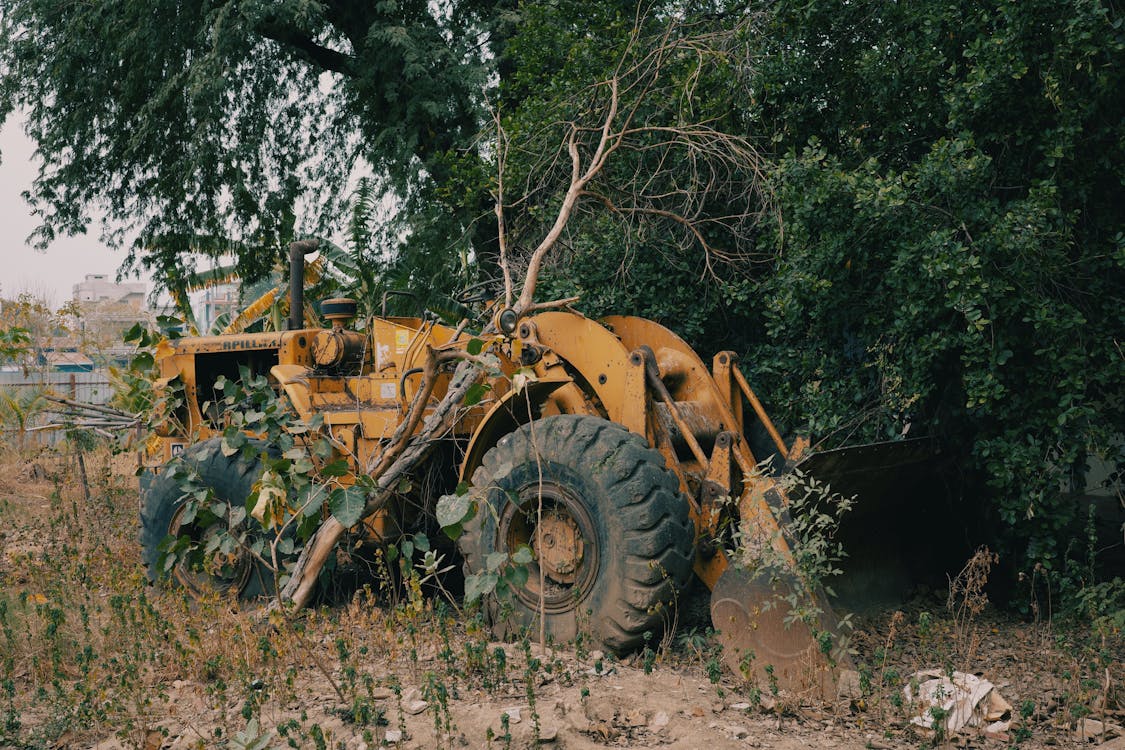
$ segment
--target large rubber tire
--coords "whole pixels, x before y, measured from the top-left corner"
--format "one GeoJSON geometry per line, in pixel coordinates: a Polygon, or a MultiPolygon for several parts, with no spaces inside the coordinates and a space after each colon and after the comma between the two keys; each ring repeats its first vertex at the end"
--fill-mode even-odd
{"type": "MultiPolygon", "coordinates": [[[[184,588],[197,598],[216,593],[248,602],[274,596],[275,591],[274,576],[269,567],[245,550],[238,551],[231,562],[223,568],[225,576],[190,568],[186,563],[179,563],[166,573],[163,568],[164,556],[162,544],[171,532],[178,536],[187,535],[196,540],[209,531],[192,524],[182,527],[178,521],[178,514],[186,499],[178,477],[170,469],[173,463],[179,463],[195,471],[202,485],[211,489],[216,499],[229,502],[233,506],[242,506],[262,472],[261,460],[257,455],[245,458],[240,451],[228,457],[221,451],[221,438],[213,438],[188,447],[182,456],[174,460],[142,491],[140,541],[143,561],[150,581],[158,583],[170,580],[184,588]]],[[[244,523],[249,535],[265,533],[254,518],[247,516],[244,523]]],[[[261,443],[262,452],[267,452],[266,445],[261,443]]]]}
{"type": "Polygon", "coordinates": [[[512,553],[523,543],[537,552],[526,582],[501,601],[489,596],[485,607],[497,636],[510,637],[528,629],[535,634],[540,611],[540,575],[542,571],[545,630],[558,642],[571,641],[581,632],[590,634],[595,642],[618,654],[637,648],[650,637],[654,645],[673,618],[678,593],[690,580],[693,558],[693,526],[676,477],[665,468],[662,456],[640,438],[615,423],[591,416],[565,415],[540,419],[506,436],[486,454],[473,476],[473,494],[479,508],[458,542],[470,574],[485,570],[487,556],[495,552],[512,553]],[[544,518],[541,533],[535,523],[544,518]],[[566,554],[554,554],[563,545],[566,554]],[[555,546],[559,537],[567,544],[555,546]]]}

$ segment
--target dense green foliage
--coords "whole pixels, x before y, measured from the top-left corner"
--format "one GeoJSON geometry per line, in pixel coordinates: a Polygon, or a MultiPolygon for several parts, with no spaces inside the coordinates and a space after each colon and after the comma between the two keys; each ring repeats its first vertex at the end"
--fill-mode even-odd
{"type": "Polygon", "coordinates": [[[571,173],[564,142],[576,124],[578,151],[588,159],[607,109],[610,76],[621,81],[620,104],[641,131],[614,155],[580,203],[555,252],[539,299],[580,293],[585,311],[640,313],[669,324],[704,352],[735,348],[780,422],[832,445],[910,433],[934,435],[966,471],[964,491],[992,522],[1013,562],[1061,568],[1075,509],[1066,492],[1081,485],[1088,458],[1097,454],[1121,467],[1125,416],[1125,188],[1125,27],[1119,6],[1099,0],[855,4],[833,0],[740,4],[658,3],[643,14],[624,2],[449,3],[440,13],[428,3],[281,2],[143,3],[125,0],[75,6],[55,0],[11,0],[0,35],[1,111],[22,105],[48,162],[34,192],[50,232],[81,229],[88,206],[99,202],[113,219],[141,221],[145,262],[169,269],[187,246],[175,237],[237,234],[245,270],[260,272],[275,263],[278,245],[298,231],[334,229],[349,168],[360,156],[375,166],[379,178],[361,189],[348,245],[358,263],[378,270],[361,280],[369,293],[391,283],[437,293],[495,273],[490,195],[503,185],[512,254],[523,258],[552,221],[571,173]],[[397,195],[398,217],[373,231],[386,189],[397,195]],[[490,123],[489,107],[498,112],[503,138],[490,123]]]}
{"type": "Polygon", "coordinates": [[[1087,457],[1096,452],[1122,463],[1125,363],[1120,346],[1125,327],[1125,100],[1125,31],[1119,11],[1104,3],[1080,2],[885,4],[862,10],[844,3],[780,4],[764,30],[761,68],[751,74],[762,97],[748,119],[776,137],[778,147],[777,187],[785,218],[778,262],[760,288],[767,341],[755,344],[756,359],[767,364],[769,392],[799,407],[815,432],[873,437],[893,431],[904,413],[945,442],[989,486],[990,508],[1023,558],[1057,568],[1075,507],[1062,492],[1082,485],[1087,457]]]}

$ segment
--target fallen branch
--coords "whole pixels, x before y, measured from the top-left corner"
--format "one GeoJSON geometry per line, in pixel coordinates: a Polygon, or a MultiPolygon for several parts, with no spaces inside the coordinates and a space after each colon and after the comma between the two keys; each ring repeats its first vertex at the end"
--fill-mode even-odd
{"type": "MultiPolygon", "coordinates": [[[[455,350],[432,351],[425,369],[434,376],[426,378],[423,387],[415,394],[408,417],[402,423],[371,475],[375,478],[376,491],[367,499],[361,518],[366,518],[385,507],[397,488],[399,481],[426,457],[436,443],[436,438],[452,426],[456,412],[471,387],[481,376],[482,370],[474,359],[465,353],[455,350]],[[452,375],[446,395],[422,421],[421,429],[414,433],[412,425],[417,425],[434,386],[440,364],[455,358],[463,359],[452,375]]],[[[346,528],[332,515],[319,528],[302,551],[290,578],[279,594],[279,602],[291,604],[294,609],[304,608],[310,600],[319,574],[346,528]]],[[[271,611],[278,606],[276,602],[266,610],[271,611]]]]}
{"type": "Polygon", "coordinates": [[[77,401],[61,397],[44,394],[44,399],[73,409],[95,412],[106,415],[119,418],[138,419],[137,415],[130,414],[121,410],[98,404],[77,401]]]}

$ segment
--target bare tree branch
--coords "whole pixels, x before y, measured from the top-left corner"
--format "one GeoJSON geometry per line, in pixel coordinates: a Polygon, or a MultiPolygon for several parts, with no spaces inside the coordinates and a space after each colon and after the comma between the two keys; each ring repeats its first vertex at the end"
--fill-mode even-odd
{"type": "Polygon", "coordinates": [[[731,264],[768,256],[756,250],[755,241],[761,221],[768,216],[779,221],[766,190],[766,162],[747,136],[723,131],[716,116],[691,118],[693,97],[710,64],[730,64],[737,48],[737,28],[702,33],[673,21],[654,39],[646,43],[635,31],[610,76],[557,105],[575,115],[534,129],[517,144],[511,143],[498,119],[498,170],[508,191],[510,159],[519,159],[524,173],[523,195],[496,206],[505,238],[504,265],[508,272],[526,263],[521,291],[514,308],[522,315],[532,309],[536,285],[552,249],[562,244],[576,217],[595,218],[601,208],[621,223],[626,246],[662,224],[675,225],[677,231],[661,235],[666,246],[701,256],[706,275],[720,276],[716,263],[731,264]],[[522,236],[543,233],[523,259],[512,255],[522,236]],[[551,225],[543,226],[531,208],[553,205],[551,225]],[[505,209],[521,209],[514,219],[505,215],[505,209]],[[561,138],[552,147],[548,139],[561,130],[561,138]]]}
{"type": "Polygon", "coordinates": [[[495,195],[495,215],[497,220],[499,253],[499,264],[503,273],[504,287],[504,306],[511,307],[513,300],[513,287],[511,271],[508,261],[507,233],[505,225],[504,210],[504,168],[507,158],[508,146],[507,137],[500,118],[499,111],[494,111],[494,122],[496,130],[497,150],[497,189],[495,195]]]}
{"type": "Polygon", "coordinates": [[[572,179],[557,215],[554,224],[532,254],[528,264],[521,293],[515,307],[516,311],[521,314],[532,306],[534,293],[543,259],[555,244],[569,220],[580,194],[585,187],[603,168],[608,157],[616,148],[620,141],[613,136],[612,126],[617,113],[618,97],[617,79],[611,79],[608,84],[611,92],[610,104],[601,131],[601,137],[588,167],[584,172],[577,142],[577,127],[572,128],[567,143],[567,150],[571,159],[572,179]]]}

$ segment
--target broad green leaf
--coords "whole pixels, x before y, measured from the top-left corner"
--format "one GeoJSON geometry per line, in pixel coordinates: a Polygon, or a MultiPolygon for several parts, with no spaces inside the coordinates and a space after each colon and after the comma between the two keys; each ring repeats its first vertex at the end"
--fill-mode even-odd
{"type": "Polygon", "coordinates": [[[345,459],[338,459],[322,467],[319,472],[321,476],[328,477],[341,477],[347,475],[350,471],[349,462],[345,459]]]}
{"type": "Polygon", "coordinates": [[[485,561],[487,570],[492,571],[498,570],[508,562],[509,557],[506,552],[499,551],[488,554],[485,561]]]}
{"type": "Polygon", "coordinates": [[[329,505],[332,515],[344,526],[349,528],[360,521],[366,501],[366,494],[362,489],[354,487],[345,487],[334,490],[329,497],[329,505]]]}
{"type": "Polygon", "coordinates": [[[332,455],[333,449],[331,442],[325,438],[318,438],[313,444],[312,452],[319,458],[324,459],[332,455]]]}
{"type": "Polygon", "coordinates": [[[179,521],[181,525],[186,525],[191,523],[195,519],[197,510],[197,504],[194,502],[188,502],[184,504],[184,509],[180,516],[179,521]]]}
{"type": "Polygon", "coordinates": [[[481,382],[476,382],[467,391],[463,400],[464,405],[471,406],[478,404],[491,388],[488,384],[481,382]]]}
{"type": "Polygon", "coordinates": [[[494,591],[499,578],[497,574],[493,572],[483,572],[466,576],[465,583],[465,600],[468,605],[477,602],[484,596],[494,591]]]}
{"type": "Polygon", "coordinates": [[[133,343],[138,342],[146,331],[145,327],[140,322],[136,323],[123,334],[123,341],[126,343],[133,343]]]}
{"type": "Polygon", "coordinates": [[[504,576],[505,581],[512,587],[517,588],[524,586],[527,582],[529,577],[529,571],[527,567],[523,565],[517,565],[515,566],[510,566],[505,569],[504,576]]]}
{"type": "Polygon", "coordinates": [[[296,536],[302,541],[307,541],[315,532],[321,523],[321,519],[316,515],[311,516],[303,516],[298,520],[296,536]]]}
{"type": "Polygon", "coordinates": [[[438,523],[443,529],[455,525],[461,525],[471,517],[472,505],[472,498],[468,495],[443,495],[438,501],[436,508],[436,518],[438,523]]]}
{"type": "Polygon", "coordinates": [[[311,517],[318,514],[325,500],[329,493],[325,486],[316,484],[307,484],[298,494],[298,500],[299,504],[302,508],[302,512],[305,517],[311,517]]]}

